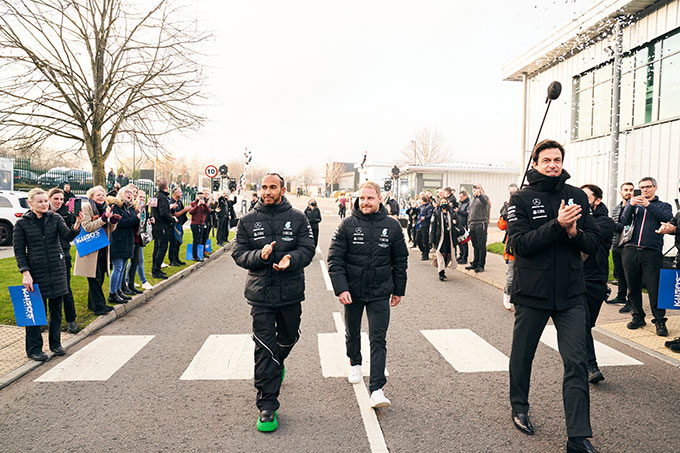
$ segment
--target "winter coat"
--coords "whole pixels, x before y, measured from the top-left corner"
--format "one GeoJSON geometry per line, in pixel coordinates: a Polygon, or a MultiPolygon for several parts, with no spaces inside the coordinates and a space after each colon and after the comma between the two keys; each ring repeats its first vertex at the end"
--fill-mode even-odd
{"type": "Polygon", "coordinates": [[[603,283],[608,282],[609,270],[609,252],[612,245],[612,239],[614,235],[616,227],[614,220],[609,217],[609,213],[607,208],[602,202],[592,212],[592,216],[598,229],[600,234],[600,238],[597,251],[588,256],[584,263],[584,274],[586,281],[593,281],[603,283]]]}
{"type": "Polygon", "coordinates": [[[581,253],[592,254],[597,251],[600,240],[600,234],[591,215],[587,215],[590,209],[586,194],[580,189],[566,184],[569,175],[564,169],[559,177],[544,176],[533,169],[527,173],[529,185],[512,195],[508,208],[508,233],[514,254],[514,275],[510,302],[545,310],[565,310],[582,303],[586,291],[582,257],[581,253]],[[571,239],[557,221],[559,207],[563,200],[567,203],[572,202],[582,206],[582,215],[577,222],[577,235],[571,239]]]}
{"type": "Polygon", "coordinates": [[[420,230],[422,228],[429,232],[431,217],[434,209],[432,205],[427,203],[418,207],[418,214],[416,226],[416,230],[420,230]]]}
{"type": "Polygon", "coordinates": [[[453,210],[457,209],[459,206],[459,204],[454,194],[453,193],[447,197],[448,202],[452,209],[453,210]]]}
{"type": "Polygon", "coordinates": [[[626,204],[621,215],[621,223],[626,226],[634,222],[632,239],[623,246],[627,247],[642,247],[655,250],[661,252],[663,248],[663,236],[654,232],[661,226],[661,222],[669,222],[673,217],[671,204],[660,201],[656,195],[646,208],[642,205],[632,206],[629,200],[626,204]]]}
{"type": "Polygon", "coordinates": [[[623,231],[625,226],[621,222],[621,215],[623,211],[624,205],[624,201],[620,202],[613,208],[611,217],[615,223],[615,233],[612,240],[613,247],[617,247],[620,240],[621,234],[623,231]]]}
{"type": "MultiPolygon", "coordinates": [[[[71,229],[75,223],[76,218],[73,214],[68,211],[68,207],[64,203],[57,211],[53,211],[61,216],[64,220],[68,228],[71,229]]],[[[64,239],[64,238],[60,237],[60,242],[63,250],[67,253],[70,249],[70,241],[64,239]]]]}
{"type": "Polygon", "coordinates": [[[140,220],[137,216],[135,204],[125,203],[119,199],[108,197],[107,202],[113,207],[112,212],[121,216],[117,224],[117,228],[111,234],[110,259],[121,259],[126,260],[132,258],[134,253],[135,239],[135,233],[138,231],[140,220]]]}
{"type": "Polygon", "coordinates": [[[469,205],[469,211],[468,222],[470,225],[475,224],[488,224],[489,220],[490,210],[490,202],[488,196],[481,194],[472,198],[469,205]]]}
{"type": "Polygon", "coordinates": [[[676,229],[675,230],[675,242],[677,261],[680,265],[680,211],[670,220],[670,223],[674,225],[676,229]]]}
{"type": "Polygon", "coordinates": [[[191,203],[191,209],[188,211],[191,216],[191,225],[208,225],[207,217],[209,216],[210,212],[210,206],[206,203],[199,204],[196,200],[191,203]]]}
{"type": "Polygon", "coordinates": [[[443,254],[442,250],[445,241],[449,241],[449,254],[455,257],[456,231],[456,226],[457,220],[455,213],[447,212],[445,217],[442,208],[436,208],[431,218],[430,241],[435,247],[436,258],[439,271],[443,270],[453,262],[456,261],[450,260],[447,264],[446,258],[443,254]],[[442,228],[445,224],[447,228],[442,228]]]}
{"type": "Polygon", "coordinates": [[[264,307],[280,307],[297,303],[304,300],[305,283],[304,268],[310,264],[315,254],[314,236],[307,218],[300,210],[294,209],[284,196],[280,204],[272,206],[265,205],[260,199],[253,210],[242,217],[238,224],[236,242],[232,255],[237,265],[248,270],[244,294],[249,304],[264,307]],[[286,254],[291,256],[289,268],[281,271],[274,270],[272,265],[279,262],[286,254]],[[276,240],[272,253],[267,260],[262,259],[260,249],[276,240]]]}
{"type": "Polygon", "coordinates": [[[390,198],[387,202],[388,215],[399,215],[399,211],[400,211],[398,202],[394,199],[390,198]]]}
{"type": "Polygon", "coordinates": [[[152,207],[150,214],[155,220],[153,227],[154,231],[160,230],[167,234],[172,232],[171,228],[173,227],[175,222],[169,207],[171,203],[168,192],[159,190],[155,196],[157,202],[156,206],[152,207]]]}
{"type": "Polygon", "coordinates": [[[319,208],[317,207],[313,209],[312,208],[308,206],[305,210],[304,212],[309,221],[310,224],[317,224],[321,222],[322,221],[321,212],[319,208]]]}
{"type": "MultiPolygon", "coordinates": [[[[88,233],[93,232],[103,227],[110,241],[112,232],[116,229],[117,225],[109,223],[109,219],[102,220],[95,208],[93,199],[82,204],[82,214],[83,212],[82,228],[88,233]]],[[[72,275],[83,276],[90,278],[96,278],[96,273],[98,252],[91,253],[81,258],[76,250],[76,257],[72,275]]],[[[108,264],[110,261],[110,245],[106,247],[107,259],[108,264]]]]}
{"type": "Polygon", "coordinates": [[[43,214],[44,219],[42,229],[36,215],[33,211],[27,211],[22,217],[18,219],[14,228],[14,254],[20,272],[29,271],[34,284],[38,284],[43,299],[58,297],[68,293],[67,272],[65,254],[60,240],[71,242],[80,232],[69,228],[60,215],[50,211],[43,214]]]}
{"type": "Polygon", "coordinates": [[[458,219],[460,225],[467,228],[468,224],[469,209],[470,199],[466,197],[466,200],[460,203],[457,213],[458,219]]]}
{"type": "Polygon", "coordinates": [[[354,301],[369,302],[375,300],[388,299],[391,295],[404,296],[407,278],[408,253],[401,226],[397,220],[388,216],[385,207],[381,205],[378,212],[366,215],[361,212],[357,200],[350,216],[344,219],[338,227],[332,239],[328,256],[329,272],[336,297],[345,291],[349,291],[354,301]]]}

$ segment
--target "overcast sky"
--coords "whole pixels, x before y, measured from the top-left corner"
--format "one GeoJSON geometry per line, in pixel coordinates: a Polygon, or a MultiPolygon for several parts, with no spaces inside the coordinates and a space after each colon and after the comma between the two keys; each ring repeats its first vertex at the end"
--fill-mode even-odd
{"type": "Polygon", "coordinates": [[[176,156],[197,154],[211,158],[218,165],[240,154],[246,146],[253,151],[254,162],[291,174],[309,165],[321,167],[328,160],[359,161],[365,149],[371,161],[393,161],[421,127],[430,127],[444,134],[455,160],[497,163],[518,161],[520,142],[521,83],[501,81],[501,67],[597,2],[582,0],[541,1],[533,0],[466,2],[446,0],[396,1],[253,1],[181,0],[198,19],[199,26],[213,31],[214,37],[205,51],[210,53],[207,86],[212,105],[205,110],[210,120],[200,132],[188,138],[175,137],[167,146],[176,156]]]}

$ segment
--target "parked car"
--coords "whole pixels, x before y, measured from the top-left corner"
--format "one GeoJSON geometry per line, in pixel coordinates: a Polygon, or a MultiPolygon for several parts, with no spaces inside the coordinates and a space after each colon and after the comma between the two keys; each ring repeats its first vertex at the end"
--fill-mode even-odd
{"type": "Polygon", "coordinates": [[[49,170],[44,174],[39,176],[37,180],[38,184],[43,188],[62,187],[66,183],[77,186],[92,185],[93,178],[91,173],[87,171],[76,169],[72,169],[65,167],[56,167],[49,170]]]}
{"type": "Polygon", "coordinates": [[[8,246],[12,243],[14,226],[18,218],[22,217],[25,212],[29,210],[28,200],[26,192],[16,191],[0,191],[0,246],[8,246]]]}
{"type": "Polygon", "coordinates": [[[35,172],[24,169],[15,168],[13,171],[13,178],[15,184],[37,184],[39,176],[35,172]]]}

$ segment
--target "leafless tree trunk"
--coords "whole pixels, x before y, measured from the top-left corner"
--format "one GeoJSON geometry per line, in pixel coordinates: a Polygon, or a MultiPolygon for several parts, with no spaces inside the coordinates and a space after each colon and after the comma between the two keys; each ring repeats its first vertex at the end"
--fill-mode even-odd
{"type": "Polygon", "coordinates": [[[404,146],[399,161],[406,164],[418,165],[443,162],[450,160],[451,154],[446,142],[445,138],[440,132],[427,128],[423,128],[415,133],[415,137],[409,144],[404,146]]]}
{"type": "Polygon", "coordinates": [[[345,170],[344,165],[338,162],[332,162],[326,164],[326,171],[325,180],[327,185],[333,190],[333,187],[335,184],[339,184],[340,179],[345,170]]]}
{"type": "Polygon", "coordinates": [[[136,142],[139,149],[153,157],[157,149],[164,156],[162,137],[168,133],[199,127],[205,119],[197,111],[203,79],[194,48],[209,37],[181,18],[183,13],[172,7],[171,0],[157,0],[150,9],[140,11],[137,3],[120,0],[0,0],[0,68],[0,143],[39,145],[49,138],[56,139],[65,148],[86,151],[92,165],[95,184],[105,184],[104,163],[117,144],[136,142]]]}

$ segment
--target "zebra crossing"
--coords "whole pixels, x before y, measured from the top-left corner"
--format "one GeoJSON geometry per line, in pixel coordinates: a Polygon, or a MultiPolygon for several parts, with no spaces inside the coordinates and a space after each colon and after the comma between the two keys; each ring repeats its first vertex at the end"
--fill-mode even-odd
{"type": "MultiPolygon", "coordinates": [[[[75,353],[67,357],[34,381],[38,382],[87,381],[106,381],[111,377],[154,339],[154,335],[117,335],[113,336],[101,336],[75,353]]],[[[226,335],[209,335],[199,350],[178,379],[183,381],[204,380],[249,380],[253,378],[253,364],[254,344],[249,334],[226,335]]],[[[508,370],[509,358],[486,340],[469,329],[420,330],[423,337],[457,373],[469,373],[503,372],[508,370]]],[[[321,372],[325,378],[346,377],[349,371],[349,364],[345,355],[344,336],[340,328],[337,332],[316,334],[321,372]]],[[[640,366],[642,362],[596,340],[595,347],[600,366],[640,366]]],[[[552,349],[558,351],[555,326],[548,325],[541,338],[541,342],[552,349]]],[[[368,335],[362,332],[362,355],[364,359],[363,374],[368,375],[370,368],[370,361],[368,335]]],[[[340,313],[333,313],[337,323],[341,321],[340,313]]]]}

